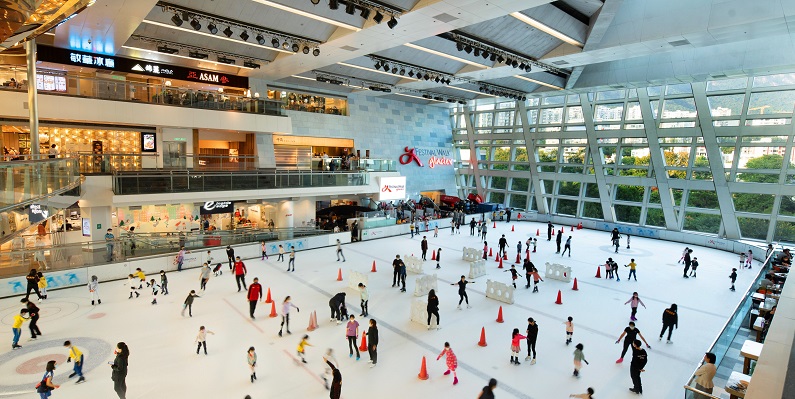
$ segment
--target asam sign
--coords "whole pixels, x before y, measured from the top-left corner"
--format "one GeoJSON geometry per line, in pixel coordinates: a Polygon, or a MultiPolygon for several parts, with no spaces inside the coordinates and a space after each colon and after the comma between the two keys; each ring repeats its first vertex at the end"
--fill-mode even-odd
{"type": "Polygon", "coordinates": [[[413,162],[422,168],[424,165],[421,158],[427,157],[427,163],[429,168],[433,168],[436,166],[452,166],[453,164],[452,152],[448,149],[438,148],[429,148],[413,147],[415,148],[404,147],[404,154],[399,156],[399,161],[403,166],[413,162]]]}

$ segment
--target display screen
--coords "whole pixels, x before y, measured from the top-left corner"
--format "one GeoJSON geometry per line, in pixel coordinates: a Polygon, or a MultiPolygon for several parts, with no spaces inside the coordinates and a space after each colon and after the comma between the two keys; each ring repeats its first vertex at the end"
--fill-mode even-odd
{"type": "Polygon", "coordinates": [[[82,218],[81,224],[82,228],[82,235],[85,237],[90,237],[91,235],[91,226],[90,219],[86,218],[82,218]]]}
{"type": "Polygon", "coordinates": [[[141,152],[156,152],[156,133],[141,133],[141,152]]]}
{"type": "Polygon", "coordinates": [[[66,76],[56,76],[50,75],[40,74],[36,76],[37,86],[37,90],[45,91],[49,91],[66,92],[66,76]]]}

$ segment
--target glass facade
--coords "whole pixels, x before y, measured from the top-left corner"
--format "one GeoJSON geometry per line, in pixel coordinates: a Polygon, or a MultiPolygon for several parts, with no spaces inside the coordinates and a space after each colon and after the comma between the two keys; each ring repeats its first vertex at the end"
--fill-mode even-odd
{"type": "Polygon", "coordinates": [[[558,215],[700,233],[728,238],[795,242],[795,161],[792,120],[795,103],[795,73],[587,93],[567,94],[555,92],[523,102],[481,103],[452,109],[453,142],[460,166],[457,171],[459,196],[480,192],[487,201],[503,203],[507,206],[558,215]]]}

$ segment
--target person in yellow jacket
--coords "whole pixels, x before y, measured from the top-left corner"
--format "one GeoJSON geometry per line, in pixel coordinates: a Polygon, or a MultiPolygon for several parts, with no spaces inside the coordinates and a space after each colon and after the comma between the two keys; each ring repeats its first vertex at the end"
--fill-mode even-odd
{"type": "Polygon", "coordinates": [[[143,283],[146,283],[147,287],[149,287],[149,283],[146,281],[146,277],[144,273],[141,268],[137,268],[135,274],[134,272],[134,276],[140,279],[139,289],[142,289],[143,285],[143,283]]]}
{"type": "Polygon", "coordinates": [[[12,331],[13,335],[12,342],[12,350],[22,348],[18,343],[21,335],[21,327],[24,322],[29,320],[27,316],[28,310],[24,308],[21,309],[19,314],[15,315],[12,324],[12,331]]]}
{"type": "Polygon", "coordinates": [[[38,272],[37,274],[38,278],[38,283],[39,290],[43,299],[47,300],[47,287],[48,285],[45,277],[42,272],[38,272]]]}
{"type": "Polygon", "coordinates": [[[63,343],[63,346],[69,349],[67,363],[74,361],[73,373],[69,374],[69,378],[73,378],[74,376],[78,376],[77,384],[84,382],[85,378],[82,373],[82,370],[84,362],[84,356],[82,352],[75,346],[71,344],[68,340],[63,343]]]}
{"type": "Polygon", "coordinates": [[[314,346],[308,343],[309,336],[308,335],[304,335],[299,343],[297,347],[297,353],[299,357],[303,363],[307,363],[305,359],[305,350],[306,346],[314,346]]]}

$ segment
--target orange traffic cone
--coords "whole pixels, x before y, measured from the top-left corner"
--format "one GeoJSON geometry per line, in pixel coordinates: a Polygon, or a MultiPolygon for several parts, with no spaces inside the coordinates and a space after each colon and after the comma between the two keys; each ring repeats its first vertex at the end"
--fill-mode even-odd
{"type": "Polygon", "coordinates": [[[496,228],[496,221],[494,221],[493,226],[493,228],[496,228]]]}
{"type": "Polygon", "coordinates": [[[601,278],[601,266],[599,266],[597,267],[597,271],[595,277],[596,278],[601,278]]]}
{"type": "Polygon", "coordinates": [[[556,304],[562,304],[562,297],[560,289],[558,292],[557,299],[555,303],[556,304]]]}
{"type": "Polygon", "coordinates": [[[271,291],[269,287],[268,289],[265,303],[272,303],[273,301],[271,295],[271,291]]]}
{"type": "Polygon", "coordinates": [[[314,331],[317,327],[315,324],[314,314],[316,314],[313,311],[311,314],[310,312],[309,324],[307,328],[307,331],[314,331]]]}
{"type": "Polygon", "coordinates": [[[377,272],[376,267],[376,262],[374,259],[372,266],[371,272],[377,272]]]}
{"type": "Polygon", "coordinates": [[[337,281],[343,281],[341,268],[339,268],[338,272],[337,281]]]}
{"type": "Polygon", "coordinates": [[[368,350],[367,347],[366,332],[363,332],[362,335],[361,346],[360,344],[359,350],[363,352],[368,350]]]}
{"type": "Polygon", "coordinates": [[[578,289],[578,285],[577,280],[575,277],[573,284],[572,290],[577,291],[578,289]]]}
{"type": "Polygon", "coordinates": [[[499,268],[503,268],[503,259],[498,257],[499,263],[498,269],[499,268]]]}
{"type": "Polygon", "coordinates": [[[492,248],[489,248],[488,256],[490,257],[493,256],[492,248]]]}
{"type": "Polygon", "coordinates": [[[507,252],[503,252],[503,260],[508,260],[507,256],[507,252]]]}
{"type": "Polygon", "coordinates": [[[427,372],[426,359],[424,355],[422,358],[421,369],[419,375],[418,373],[418,378],[422,380],[426,380],[430,378],[427,372]]]}
{"type": "Polygon", "coordinates": [[[518,213],[517,216],[517,220],[521,220],[521,213],[518,213]]]}
{"type": "Polygon", "coordinates": [[[511,230],[513,233],[515,231],[514,226],[513,224],[511,230]]]}
{"type": "Polygon", "coordinates": [[[574,226],[571,226],[571,231],[574,231],[574,226]]]}
{"type": "Polygon", "coordinates": [[[276,309],[275,306],[275,302],[271,302],[272,306],[271,312],[270,312],[269,316],[270,318],[274,318],[277,317],[276,309]]]}
{"type": "Polygon", "coordinates": [[[478,342],[478,346],[484,347],[487,346],[486,338],[485,333],[485,327],[482,327],[482,329],[480,337],[480,341],[478,342]]]}
{"type": "Polygon", "coordinates": [[[436,260],[436,254],[435,250],[432,250],[432,259],[430,260],[436,260]]]}
{"type": "Polygon", "coordinates": [[[505,322],[504,321],[503,316],[503,310],[501,305],[499,308],[498,314],[498,318],[497,316],[496,322],[501,323],[505,322]]]}
{"type": "Polygon", "coordinates": [[[537,229],[537,233],[536,236],[540,236],[540,229],[537,229]]]}
{"type": "Polygon", "coordinates": [[[521,263],[521,257],[519,253],[517,253],[516,259],[515,263],[517,264],[521,263]]]}
{"type": "Polygon", "coordinates": [[[529,262],[530,255],[530,251],[528,250],[530,249],[526,250],[526,258],[529,262]]]}
{"type": "Polygon", "coordinates": [[[578,230],[583,228],[582,223],[583,222],[579,222],[577,226],[577,228],[578,230]]]}

